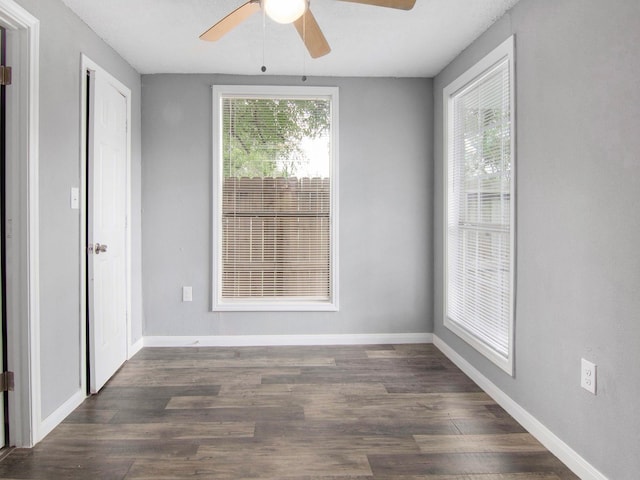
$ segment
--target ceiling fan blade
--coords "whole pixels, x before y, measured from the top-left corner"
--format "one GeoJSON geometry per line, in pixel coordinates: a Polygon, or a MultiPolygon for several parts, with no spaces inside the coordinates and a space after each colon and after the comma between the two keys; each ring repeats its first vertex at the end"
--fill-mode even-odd
{"type": "Polygon", "coordinates": [[[213,41],[219,40],[223,36],[234,28],[253,14],[260,11],[260,2],[253,0],[251,0],[235,10],[214,25],[199,36],[200,40],[213,41]]]}
{"type": "Polygon", "coordinates": [[[384,7],[405,10],[411,10],[415,4],[416,0],[340,0],[344,1],[363,4],[384,7]]]}
{"type": "Polygon", "coordinates": [[[308,8],[304,15],[295,21],[294,25],[299,34],[306,46],[312,58],[317,58],[325,55],[329,53],[331,49],[315,18],[310,10],[308,8]]]}

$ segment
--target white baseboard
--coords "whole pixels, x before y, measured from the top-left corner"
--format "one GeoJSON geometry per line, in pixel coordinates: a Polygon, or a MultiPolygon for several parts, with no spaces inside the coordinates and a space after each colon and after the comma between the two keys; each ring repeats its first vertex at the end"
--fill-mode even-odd
{"type": "MultiPolygon", "coordinates": [[[[37,430],[37,437],[34,441],[34,445],[43,439],[86,399],[87,396],[82,389],[80,389],[58,408],[45,419],[41,420],[37,430]]],[[[129,359],[144,347],[144,339],[140,338],[137,342],[129,346],[128,355],[128,359],[129,359]]]]}
{"type": "Polygon", "coordinates": [[[433,343],[440,350],[455,364],[502,407],[517,421],[550,451],[555,455],[577,475],[583,480],[609,480],[605,476],[582,457],[527,411],[499,388],[441,339],[433,334],[433,343]]]}
{"type": "Polygon", "coordinates": [[[34,444],[43,439],[57,426],[71,413],[85,400],[86,396],[85,392],[81,388],[63,404],[47,417],[41,421],[37,429],[37,438],[35,439],[34,444]]]}
{"type": "Polygon", "coordinates": [[[144,336],[144,347],[205,347],[209,346],[224,347],[253,346],[293,346],[316,345],[352,345],[432,343],[433,337],[431,333],[384,333],[380,334],[330,334],[308,335],[242,335],[220,336],[144,336]]]}
{"type": "Polygon", "coordinates": [[[130,359],[144,347],[144,337],[141,337],[139,340],[129,346],[128,351],[128,359],[130,359]]]}

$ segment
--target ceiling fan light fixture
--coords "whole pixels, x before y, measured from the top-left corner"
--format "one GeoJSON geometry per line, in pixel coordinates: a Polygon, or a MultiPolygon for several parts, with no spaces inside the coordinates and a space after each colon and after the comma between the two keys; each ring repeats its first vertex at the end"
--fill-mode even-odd
{"type": "Polygon", "coordinates": [[[292,23],[302,16],[306,12],[309,3],[308,0],[261,0],[262,7],[267,15],[273,20],[278,23],[285,24],[292,23]]]}

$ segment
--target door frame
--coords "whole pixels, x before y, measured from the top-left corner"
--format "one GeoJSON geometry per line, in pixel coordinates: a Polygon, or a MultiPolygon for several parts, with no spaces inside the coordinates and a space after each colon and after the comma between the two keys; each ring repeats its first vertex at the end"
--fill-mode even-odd
{"type": "Polygon", "coordinates": [[[13,68],[12,92],[7,101],[7,180],[12,187],[7,192],[7,217],[12,223],[8,225],[7,248],[13,250],[12,261],[7,266],[7,312],[8,367],[15,372],[15,390],[9,394],[10,416],[10,444],[21,447],[32,447],[40,438],[41,417],[39,279],[39,21],[13,0],[0,0],[0,23],[7,31],[7,57],[13,68]]]}
{"type": "Polygon", "coordinates": [[[87,176],[90,159],[88,153],[88,134],[87,109],[88,96],[90,89],[87,83],[87,75],[97,71],[108,78],[110,83],[126,98],[127,122],[126,169],[126,228],[125,247],[126,277],[126,359],[131,358],[132,351],[131,313],[132,309],[131,294],[131,244],[131,98],[131,90],[112,75],[93,61],[82,52],[80,77],[81,81],[81,129],[80,195],[80,307],[81,333],[80,337],[82,358],[81,365],[81,389],[89,395],[89,378],[91,374],[89,366],[89,338],[88,323],[90,319],[88,315],[88,280],[87,244],[88,208],[88,186],[87,176]]]}
{"type": "MultiPolygon", "coordinates": [[[[5,241],[6,235],[6,188],[7,184],[6,179],[6,107],[5,103],[7,86],[0,86],[0,134],[2,145],[0,145],[0,158],[2,173],[0,189],[1,194],[0,203],[2,225],[0,229],[2,236],[0,240],[0,264],[0,308],[1,322],[0,337],[0,372],[8,371],[7,342],[7,327],[6,292],[5,287],[7,283],[6,272],[6,264],[7,256],[5,251],[6,245],[5,241]]],[[[8,392],[0,392],[0,449],[11,444],[8,437],[10,429],[8,423],[9,418],[8,401],[8,392]]],[[[6,30],[0,24],[0,65],[5,68],[8,62],[6,56],[6,30]]]]}

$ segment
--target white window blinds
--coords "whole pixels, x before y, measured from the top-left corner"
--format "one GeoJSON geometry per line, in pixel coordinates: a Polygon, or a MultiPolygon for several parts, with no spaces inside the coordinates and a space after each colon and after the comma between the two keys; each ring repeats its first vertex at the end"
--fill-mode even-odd
{"type": "Polygon", "coordinates": [[[448,109],[447,202],[446,265],[447,278],[446,293],[446,324],[467,339],[500,365],[510,371],[512,345],[513,311],[513,156],[512,128],[511,58],[508,54],[471,81],[448,96],[448,109]]]}
{"type": "Polygon", "coordinates": [[[219,162],[221,198],[218,221],[218,289],[216,293],[219,304],[283,305],[304,303],[331,304],[333,299],[333,249],[332,128],[332,98],[306,98],[246,95],[222,95],[220,99],[220,139],[221,151],[219,162]]]}

